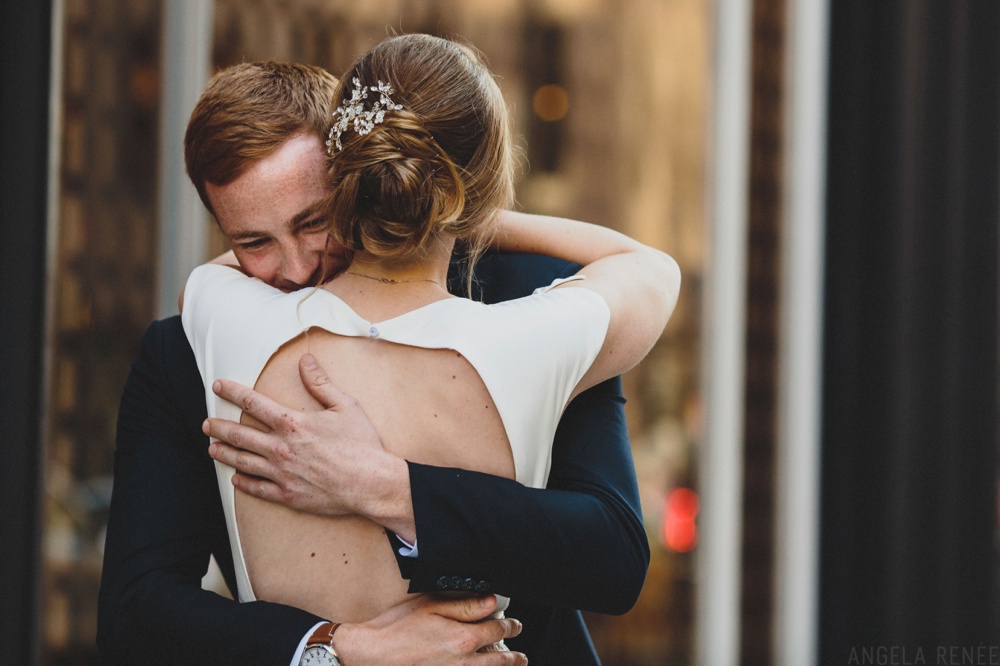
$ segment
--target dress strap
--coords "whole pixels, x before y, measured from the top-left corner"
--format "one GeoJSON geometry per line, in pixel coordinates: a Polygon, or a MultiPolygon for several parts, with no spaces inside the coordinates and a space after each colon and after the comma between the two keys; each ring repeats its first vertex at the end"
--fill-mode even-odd
{"type": "Polygon", "coordinates": [[[585,280],[587,276],[580,274],[576,274],[568,277],[555,279],[552,283],[546,286],[535,289],[533,294],[545,293],[563,284],[570,282],[581,280],[585,280]]]}

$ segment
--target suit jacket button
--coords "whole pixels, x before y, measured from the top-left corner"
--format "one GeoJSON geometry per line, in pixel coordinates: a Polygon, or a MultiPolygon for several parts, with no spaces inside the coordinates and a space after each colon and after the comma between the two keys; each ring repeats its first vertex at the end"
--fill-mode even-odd
{"type": "Polygon", "coordinates": [[[473,589],[477,592],[483,593],[487,592],[490,588],[490,582],[482,580],[475,584],[473,589]]]}
{"type": "Polygon", "coordinates": [[[458,590],[462,589],[462,578],[458,576],[452,576],[449,582],[449,589],[458,590]]]}
{"type": "Polygon", "coordinates": [[[476,582],[473,578],[467,578],[462,581],[461,589],[465,591],[469,591],[473,590],[476,582]]]}
{"type": "Polygon", "coordinates": [[[435,584],[437,590],[445,590],[449,589],[449,580],[447,576],[443,576],[438,578],[435,584]]]}

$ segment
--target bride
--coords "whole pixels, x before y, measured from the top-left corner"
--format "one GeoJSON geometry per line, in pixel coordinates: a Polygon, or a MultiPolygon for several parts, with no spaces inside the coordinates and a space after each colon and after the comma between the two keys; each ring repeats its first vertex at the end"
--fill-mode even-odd
{"type": "MultiPolygon", "coordinates": [[[[300,383],[298,360],[311,352],[339,387],[358,400],[388,450],[411,461],[497,474],[537,488],[546,485],[555,426],[566,404],[580,392],[635,365],[657,340],[673,309],[681,278],[672,258],[608,229],[564,220],[496,213],[512,204],[513,188],[510,129],[506,107],[493,77],[469,48],[422,34],[388,38],[358,60],[341,80],[328,146],[330,195],[327,201],[330,241],[354,251],[348,269],[315,289],[284,293],[227,266],[209,264],[194,270],[185,288],[183,322],[207,387],[217,378],[234,379],[299,410],[323,409],[300,383]],[[519,300],[489,306],[450,294],[445,287],[449,261],[457,242],[469,251],[471,265],[486,247],[556,256],[583,265],[578,274],[519,300]]],[[[359,516],[328,517],[302,513],[234,491],[231,468],[217,463],[241,601],[261,599],[292,605],[338,622],[362,622],[407,599],[407,589],[380,526],[359,516]]],[[[240,419],[240,408],[216,397],[206,389],[209,416],[240,419]]]]}

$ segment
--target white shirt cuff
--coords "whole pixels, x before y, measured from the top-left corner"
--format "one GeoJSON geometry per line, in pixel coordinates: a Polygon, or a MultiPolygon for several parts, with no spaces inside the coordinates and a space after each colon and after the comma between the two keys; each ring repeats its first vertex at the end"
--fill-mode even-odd
{"type": "Polygon", "coordinates": [[[289,666],[300,666],[301,659],[308,639],[321,625],[325,624],[325,621],[320,621],[304,634],[298,645],[297,649],[289,666]]]}
{"type": "Polygon", "coordinates": [[[411,544],[397,535],[395,535],[396,539],[404,546],[398,549],[399,554],[403,557],[414,558],[418,557],[418,548],[416,540],[413,544],[411,544]]]}

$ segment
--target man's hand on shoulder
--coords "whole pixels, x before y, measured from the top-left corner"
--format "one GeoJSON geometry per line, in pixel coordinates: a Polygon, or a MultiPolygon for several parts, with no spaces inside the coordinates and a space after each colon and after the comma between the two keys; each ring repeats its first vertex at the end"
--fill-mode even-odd
{"type": "Polygon", "coordinates": [[[207,419],[203,431],[213,439],[209,452],[214,459],[236,468],[233,484],[247,494],[306,512],[323,515],[360,514],[372,519],[411,543],[416,538],[406,461],[385,451],[376,431],[356,400],[334,386],[312,355],[306,353],[300,361],[299,369],[303,384],[325,408],[322,412],[296,412],[251,389],[232,381],[220,380],[213,384],[214,391],[266,425],[269,432],[223,419],[207,419]]]}

